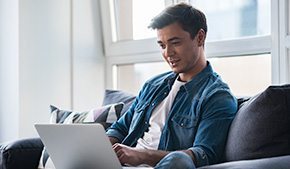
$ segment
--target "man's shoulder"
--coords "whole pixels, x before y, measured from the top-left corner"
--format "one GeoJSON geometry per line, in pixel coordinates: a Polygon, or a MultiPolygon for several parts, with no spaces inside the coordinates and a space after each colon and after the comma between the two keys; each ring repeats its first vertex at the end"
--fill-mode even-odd
{"type": "Polygon", "coordinates": [[[234,100],[235,98],[235,97],[227,83],[223,81],[221,77],[218,74],[214,73],[212,75],[208,76],[207,80],[203,82],[202,95],[203,95],[205,99],[212,98],[220,98],[224,99],[225,97],[230,98],[234,100]]]}

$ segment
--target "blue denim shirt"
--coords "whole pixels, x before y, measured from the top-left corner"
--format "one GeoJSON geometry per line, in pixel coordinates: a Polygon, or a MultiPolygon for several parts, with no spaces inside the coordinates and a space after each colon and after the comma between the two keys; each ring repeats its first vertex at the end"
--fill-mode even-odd
{"type": "MultiPolygon", "coordinates": [[[[190,149],[193,153],[197,163],[197,167],[211,164],[219,162],[222,156],[226,141],[228,130],[237,110],[237,103],[236,99],[231,93],[228,87],[214,71],[208,61],[208,66],[204,69],[191,80],[181,87],[177,94],[162,131],[158,148],[160,150],[172,151],[190,149]]],[[[168,94],[174,81],[178,75],[172,72],[167,72],[151,79],[146,82],[140,92],[135,101],[126,113],[107,130],[107,135],[116,138],[123,144],[134,147],[140,137],[143,137],[144,131],[148,130],[150,117],[153,110],[168,94]]]]}

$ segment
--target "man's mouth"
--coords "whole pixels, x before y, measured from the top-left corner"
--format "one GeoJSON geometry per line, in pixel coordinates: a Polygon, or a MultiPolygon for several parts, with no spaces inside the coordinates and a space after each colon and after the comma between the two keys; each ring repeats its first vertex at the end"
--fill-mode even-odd
{"type": "Polygon", "coordinates": [[[177,66],[177,63],[180,61],[177,59],[173,60],[169,60],[170,65],[173,67],[177,66]]]}

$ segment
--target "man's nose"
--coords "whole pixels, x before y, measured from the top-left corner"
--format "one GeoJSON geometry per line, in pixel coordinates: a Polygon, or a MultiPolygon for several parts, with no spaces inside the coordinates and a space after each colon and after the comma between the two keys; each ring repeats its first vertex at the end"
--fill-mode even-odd
{"type": "Polygon", "coordinates": [[[168,46],[167,46],[165,50],[166,56],[169,57],[173,56],[175,53],[174,49],[172,47],[168,46]]]}

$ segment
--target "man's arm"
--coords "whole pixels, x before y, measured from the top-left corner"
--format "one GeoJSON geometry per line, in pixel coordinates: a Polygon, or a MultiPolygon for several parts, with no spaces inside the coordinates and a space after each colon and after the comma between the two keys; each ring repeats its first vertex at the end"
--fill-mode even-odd
{"type": "Polygon", "coordinates": [[[113,145],[113,148],[121,164],[125,164],[128,165],[137,166],[141,164],[146,164],[152,166],[154,166],[165,156],[170,152],[165,151],[157,150],[139,149],[131,147],[121,144],[118,143],[113,145]]]}
{"type": "Polygon", "coordinates": [[[236,113],[237,109],[237,103],[235,97],[230,94],[228,90],[217,90],[211,94],[203,104],[201,119],[198,125],[198,127],[192,148],[190,148],[195,157],[196,167],[198,167],[211,164],[218,163],[221,159],[226,143],[227,136],[230,125],[236,113]]]}

